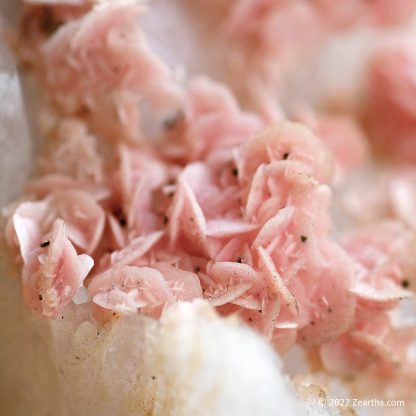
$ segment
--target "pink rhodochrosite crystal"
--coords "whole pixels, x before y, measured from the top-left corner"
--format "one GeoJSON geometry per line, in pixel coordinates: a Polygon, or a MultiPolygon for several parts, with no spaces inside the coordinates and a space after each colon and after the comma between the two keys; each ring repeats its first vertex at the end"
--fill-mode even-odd
{"type": "Polygon", "coordinates": [[[414,73],[416,58],[415,38],[413,33],[409,33],[392,40],[375,52],[371,59],[369,67],[369,121],[373,136],[373,141],[378,151],[389,158],[413,163],[416,159],[416,153],[414,145],[416,118],[413,110],[415,97],[416,85],[414,73]]]}
{"type": "MultiPolygon", "coordinates": [[[[248,63],[240,77],[251,103],[246,106],[229,86],[205,76],[181,75],[167,66],[149,46],[136,18],[145,11],[134,1],[26,1],[20,31],[14,42],[19,59],[31,70],[43,93],[40,126],[45,142],[36,176],[27,183],[23,196],[6,210],[6,238],[22,271],[23,296],[28,306],[45,317],[56,318],[69,308],[87,310],[97,324],[110,330],[120,315],[133,320],[141,314],[167,324],[170,311],[186,311],[187,303],[203,299],[223,317],[233,317],[258,332],[280,355],[289,352],[295,346],[308,353],[309,362],[324,373],[347,377],[391,377],[394,392],[400,379],[416,386],[412,349],[416,340],[415,325],[403,328],[394,319],[415,288],[416,262],[412,257],[416,243],[414,173],[412,167],[392,170],[366,187],[365,183],[343,194],[343,188],[358,170],[373,162],[368,137],[381,149],[400,160],[414,161],[416,153],[412,135],[416,130],[415,96],[416,50],[409,37],[376,52],[370,63],[366,124],[355,114],[341,114],[300,104],[289,119],[280,112],[276,97],[281,65],[298,60],[296,54],[334,33],[360,26],[383,27],[405,22],[415,3],[411,1],[261,1],[241,0],[226,8],[221,33],[234,43],[237,65],[248,63]],[[357,228],[354,223],[343,236],[332,219],[333,197],[348,200],[350,211],[366,226],[357,228]]],[[[390,388],[380,384],[382,395],[390,388]]]]}
{"type": "Polygon", "coordinates": [[[240,0],[232,4],[227,11],[223,25],[227,39],[233,46],[231,68],[235,71],[230,79],[235,82],[233,78],[244,72],[244,81],[239,87],[250,103],[268,120],[275,120],[282,117],[282,110],[276,99],[276,95],[283,94],[285,74],[296,70],[305,63],[305,58],[315,51],[333,35],[350,32],[355,29],[359,30],[365,27],[375,29],[388,28],[404,24],[410,20],[416,6],[414,0],[377,0],[369,2],[365,0],[351,0],[339,2],[330,0],[281,0],[240,0]]]}
{"type": "Polygon", "coordinates": [[[31,203],[21,204],[14,214],[11,221],[23,261],[22,278],[23,295],[28,305],[34,310],[48,317],[56,317],[65,306],[70,303],[95,263],[92,258],[85,254],[78,255],[67,234],[65,224],[62,219],[55,220],[45,235],[43,225],[39,220],[39,216],[46,213],[45,206],[41,202],[37,208],[31,203]]]}

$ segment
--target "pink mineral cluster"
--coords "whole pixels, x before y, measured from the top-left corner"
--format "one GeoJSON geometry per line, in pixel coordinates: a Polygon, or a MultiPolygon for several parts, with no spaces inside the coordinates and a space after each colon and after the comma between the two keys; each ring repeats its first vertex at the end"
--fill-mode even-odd
{"type": "MultiPolygon", "coordinates": [[[[44,316],[56,318],[80,290],[86,290],[97,320],[109,321],[109,315],[140,313],[157,318],[173,303],[204,297],[223,315],[235,314],[265,337],[283,354],[296,343],[318,353],[324,369],[347,376],[368,369],[376,374],[399,375],[415,367],[409,351],[415,341],[415,328],[398,328],[392,316],[416,286],[414,191],[410,192],[412,172],[396,176],[384,211],[368,226],[351,230],[346,237],[336,238],[330,214],[334,180],[340,182],[368,160],[370,151],[364,130],[349,116],[318,115],[309,110],[298,113],[297,122],[273,119],[263,112],[255,113],[244,110],[228,87],[204,77],[194,77],[181,85],[172,72],[148,47],[145,38],[135,20],[141,8],[131,2],[94,4],[87,2],[31,2],[26,8],[19,51],[22,61],[32,66],[43,89],[47,108],[42,121],[48,140],[39,168],[40,174],[28,183],[25,198],[10,209],[6,234],[21,263],[23,292],[27,305],[44,316]],[[54,31],[45,31],[45,9],[55,24],[54,31]]],[[[244,45],[256,49],[257,41],[280,50],[320,33],[357,24],[389,25],[405,19],[414,4],[410,1],[289,1],[239,1],[231,10],[228,22],[229,35],[252,40],[244,45]]],[[[369,108],[382,148],[406,159],[414,159],[413,66],[415,60],[413,43],[405,42],[402,46],[380,51],[374,58],[370,71],[371,102],[369,108]]]]}
{"type": "Polygon", "coordinates": [[[276,94],[281,94],[286,72],[296,71],[298,67],[305,64],[305,58],[321,47],[330,36],[365,27],[378,28],[388,28],[400,25],[408,21],[415,9],[415,0],[377,0],[373,1],[359,0],[351,0],[339,2],[330,0],[240,0],[231,5],[224,19],[223,26],[229,41],[233,46],[233,58],[232,63],[237,79],[240,72],[245,72],[245,81],[240,88],[252,106],[262,113],[269,121],[281,117],[282,110],[276,100],[276,94]]]}
{"type": "Polygon", "coordinates": [[[371,59],[368,77],[369,81],[369,106],[368,115],[370,127],[374,137],[373,141],[376,148],[380,153],[399,162],[407,162],[414,163],[416,159],[415,139],[416,135],[416,116],[414,110],[414,105],[416,94],[416,81],[414,73],[416,61],[415,33],[411,33],[398,36],[379,48],[371,59]]]}

